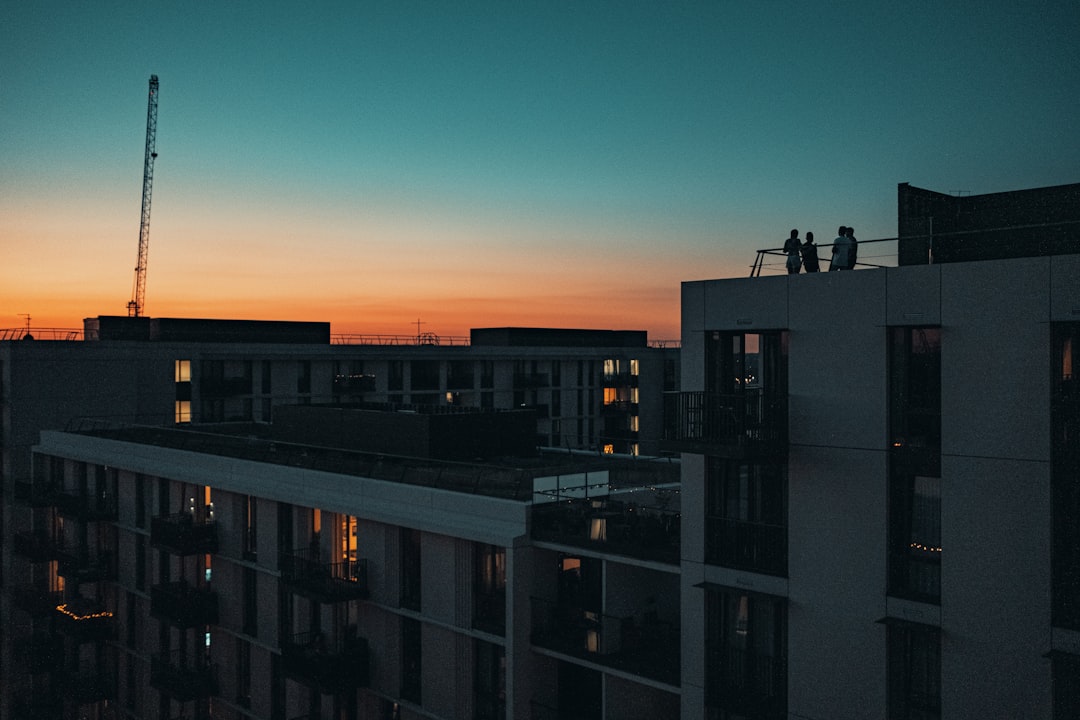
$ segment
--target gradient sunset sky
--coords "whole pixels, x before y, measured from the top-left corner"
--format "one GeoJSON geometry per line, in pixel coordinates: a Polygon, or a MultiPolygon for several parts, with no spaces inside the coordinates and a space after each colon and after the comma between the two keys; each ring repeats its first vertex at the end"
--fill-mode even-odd
{"type": "Polygon", "coordinates": [[[830,243],[838,224],[853,224],[861,241],[896,235],[896,183],[975,194],[1080,182],[1080,1],[1054,2],[364,2],[128,2],[5,2],[0,10],[0,327],[18,327],[28,312],[35,327],[81,327],[83,317],[127,314],[137,252],[149,75],[161,80],[145,314],[150,316],[323,320],[337,333],[413,334],[417,331],[464,336],[469,328],[512,325],[648,330],[650,339],[678,338],[680,282],[747,275],[757,249],[780,246],[792,227],[830,243]]]}

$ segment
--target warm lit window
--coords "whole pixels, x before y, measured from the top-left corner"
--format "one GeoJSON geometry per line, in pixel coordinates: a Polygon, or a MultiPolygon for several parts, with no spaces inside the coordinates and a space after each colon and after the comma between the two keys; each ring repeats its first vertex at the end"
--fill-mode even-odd
{"type": "Polygon", "coordinates": [[[614,454],[614,445],[609,443],[603,446],[603,454],[614,454]]]}
{"type": "Polygon", "coordinates": [[[636,359],[632,359],[628,362],[630,362],[630,374],[633,376],[639,376],[639,361],[636,359]]]}
{"type": "Polygon", "coordinates": [[[618,361],[614,359],[605,359],[603,362],[603,372],[605,376],[612,376],[618,374],[618,361]]]}
{"type": "Polygon", "coordinates": [[[635,415],[636,416],[630,416],[629,421],[629,429],[633,432],[639,432],[639,417],[635,415]]]}
{"type": "Polygon", "coordinates": [[[610,405],[618,402],[618,388],[606,387],[602,389],[604,393],[603,398],[604,405],[610,405]]]}
{"type": "Polygon", "coordinates": [[[187,400],[183,401],[175,401],[175,423],[191,423],[191,402],[187,400]]]}
{"type": "Polygon", "coordinates": [[[175,382],[191,382],[191,360],[175,360],[175,382]]]}
{"type": "Polygon", "coordinates": [[[630,450],[630,454],[637,457],[640,453],[640,447],[638,443],[632,443],[630,450]]]}

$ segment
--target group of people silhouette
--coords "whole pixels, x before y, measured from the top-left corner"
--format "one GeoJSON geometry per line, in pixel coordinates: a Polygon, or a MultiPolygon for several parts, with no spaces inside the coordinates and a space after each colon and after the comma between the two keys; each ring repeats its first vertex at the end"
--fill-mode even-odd
{"type": "MultiPolygon", "coordinates": [[[[783,250],[787,256],[786,265],[789,274],[796,274],[803,270],[808,273],[819,272],[818,248],[814,243],[814,236],[812,232],[807,231],[805,243],[800,241],[798,229],[792,229],[790,236],[785,242],[783,250]]],[[[854,229],[849,226],[839,226],[838,234],[833,243],[829,271],[853,269],[856,263],[858,243],[854,235],[854,229]]]]}

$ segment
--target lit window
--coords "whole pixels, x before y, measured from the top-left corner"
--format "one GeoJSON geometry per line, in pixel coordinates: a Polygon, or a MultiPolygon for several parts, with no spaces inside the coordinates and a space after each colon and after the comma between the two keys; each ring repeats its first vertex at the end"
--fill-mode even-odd
{"type": "Polygon", "coordinates": [[[605,444],[603,447],[603,454],[614,454],[614,444],[605,444]]]}
{"type": "Polygon", "coordinates": [[[632,359],[628,362],[630,362],[630,374],[633,376],[639,376],[639,361],[636,359],[632,359]]]}
{"type": "Polygon", "coordinates": [[[618,391],[616,388],[606,387],[602,390],[604,391],[603,401],[605,405],[615,404],[618,400],[618,391]]]}
{"type": "Polygon", "coordinates": [[[630,417],[629,422],[630,430],[634,432],[639,432],[639,417],[635,415],[630,417]]]}
{"type": "Polygon", "coordinates": [[[618,361],[613,359],[605,359],[603,362],[603,371],[605,376],[612,376],[618,373],[618,361]]]}
{"type": "Polygon", "coordinates": [[[175,423],[191,423],[191,401],[175,401],[175,423]]]}
{"type": "Polygon", "coordinates": [[[630,454],[637,457],[640,453],[640,448],[638,443],[633,443],[630,450],[630,454]]]}
{"type": "Polygon", "coordinates": [[[191,360],[177,360],[175,363],[175,382],[191,382],[191,360]]]}

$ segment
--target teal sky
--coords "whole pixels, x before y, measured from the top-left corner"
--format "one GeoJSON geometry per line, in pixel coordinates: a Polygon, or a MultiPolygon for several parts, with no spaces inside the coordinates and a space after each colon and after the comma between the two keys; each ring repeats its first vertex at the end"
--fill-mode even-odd
{"type": "Polygon", "coordinates": [[[21,311],[75,325],[86,315],[124,314],[136,254],[148,77],[157,73],[161,83],[147,301],[148,314],[331,320],[336,331],[407,333],[417,317],[429,318],[433,331],[458,335],[473,326],[536,324],[648,329],[652,338],[677,336],[680,281],[744,275],[758,248],[779,246],[793,226],[829,243],[839,223],[855,225],[860,240],[894,236],[896,231],[896,183],[973,194],[1080,182],[1080,2],[536,2],[271,2],[7,2],[0,14],[0,328],[18,324],[21,311]]]}

